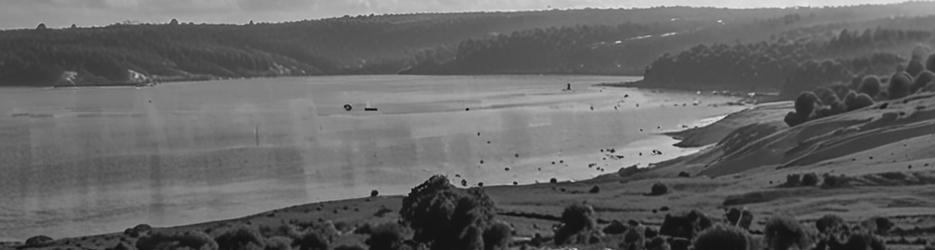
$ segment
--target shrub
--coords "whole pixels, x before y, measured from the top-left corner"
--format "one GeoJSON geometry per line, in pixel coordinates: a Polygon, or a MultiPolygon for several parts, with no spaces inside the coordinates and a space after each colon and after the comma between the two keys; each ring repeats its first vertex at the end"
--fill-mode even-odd
{"type": "Polygon", "coordinates": [[[922,72],[916,76],[910,89],[911,93],[916,93],[928,86],[929,85],[934,83],[931,82],[935,81],[935,73],[927,70],[922,72]]]}
{"type": "Polygon", "coordinates": [[[482,234],[494,219],[495,215],[495,209],[493,201],[480,188],[473,188],[465,190],[456,188],[448,182],[446,177],[438,175],[432,177],[424,183],[412,189],[409,195],[403,199],[403,203],[400,213],[401,217],[414,231],[413,239],[417,242],[429,244],[432,249],[472,249],[467,247],[483,244],[482,234]]]}
{"type": "Polygon", "coordinates": [[[836,215],[829,214],[822,217],[815,222],[816,228],[820,233],[827,234],[832,234],[836,232],[843,227],[846,227],[845,221],[840,217],[836,215]]]}
{"type": "Polygon", "coordinates": [[[215,238],[215,243],[216,241],[220,250],[245,250],[262,249],[266,246],[263,238],[257,230],[246,226],[240,226],[231,230],[230,230],[215,238]]]}
{"type": "Polygon", "coordinates": [[[370,237],[365,242],[369,245],[371,250],[397,250],[402,248],[406,239],[405,228],[397,223],[386,223],[372,228],[370,237]]]}
{"type": "Polygon", "coordinates": [[[815,110],[816,104],[820,104],[820,100],[814,93],[809,91],[805,91],[798,96],[795,101],[795,109],[797,114],[801,116],[807,121],[812,115],[815,110]]]}
{"type": "Polygon", "coordinates": [[[265,242],[265,250],[292,250],[292,247],[291,247],[293,240],[290,238],[282,236],[275,236],[268,238],[265,242]]]}
{"type": "Polygon", "coordinates": [[[659,230],[659,234],[674,237],[679,237],[688,239],[692,239],[700,232],[712,226],[712,222],[705,214],[696,210],[692,210],[688,212],[676,215],[667,214],[659,230]]]}
{"type": "Polygon", "coordinates": [[[801,183],[801,175],[797,174],[788,174],[787,177],[786,181],[783,185],[783,186],[790,187],[795,187],[800,185],[801,183]]]}
{"type": "Polygon", "coordinates": [[[862,108],[867,107],[873,105],[874,101],[870,95],[863,93],[856,95],[852,98],[848,99],[851,101],[846,100],[845,102],[848,111],[856,110],[862,108]]]}
{"type": "Polygon", "coordinates": [[[511,227],[503,222],[498,222],[500,223],[495,223],[485,231],[483,235],[484,243],[484,250],[503,250],[508,249],[510,244],[512,240],[513,231],[511,227]]]}
{"type": "Polygon", "coordinates": [[[897,99],[902,98],[910,94],[910,86],[912,83],[912,78],[907,74],[903,72],[899,72],[894,74],[891,78],[888,88],[887,92],[890,99],[897,99]]]}
{"type": "Polygon", "coordinates": [[[884,217],[874,216],[864,222],[865,227],[871,232],[875,234],[882,235],[888,235],[889,232],[895,224],[887,218],[884,217]]]}
{"type": "Polygon", "coordinates": [[[911,76],[917,76],[917,75],[925,70],[925,66],[921,61],[921,59],[918,60],[914,59],[910,60],[906,68],[906,73],[907,73],[911,76]]]}
{"type": "Polygon", "coordinates": [[[611,235],[621,234],[625,233],[629,228],[624,224],[621,222],[617,220],[613,220],[612,222],[601,231],[606,234],[613,234],[611,235]]]}
{"type": "Polygon", "coordinates": [[[873,235],[866,233],[860,233],[854,234],[848,236],[846,242],[842,243],[835,238],[830,236],[825,244],[827,245],[829,250],[848,250],[859,249],[863,250],[867,249],[874,250],[885,250],[886,248],[885,244],[882,239],[873,235]]]}
{"type": "Polygon", "coordinates": [[[367,249],[363,247],[358,245],[342,245],[335,248],[333,249],[336,250],[365,250],[367,249]]]}
{"type": "Polygon", "coordinates": [[[778,250],[784,250],[789,249],[792,247],[797,247],[797,249],[808,249],[810,239],[808,234],[804,227],[797,221],[794,218],[785,216],[774,216],[767,221],[764,231],[765,242],[771,249],[778,250]]]}
{"type": "Polygon", "coordinates": [[[739,227],[745,229],[749,229],[750,225],[751,225],[754,218],[753,214],[747,210],[742,210],[735,208],[731,208],[725,215],[726,219],[731,225],[739,227]]]}
{"type": "Polygon", "coordinates": [[[801,183],[802,186],[815,186],[818,184],[819,180],[818,175],[814,173],[807,173],[802,176],[801,183]]]}
{"type": "Polygon", "coordinates": [[[838,98],[835,92],[830,89],[826,87],[821,87],[814,90],[814,94],[818,97],[818,99],[822,105],[830,105],[838,101],[838,98]]]}
{"type": "Polygon", "coordinates": [[[933,55],[929,55],[926,61],[926,63],[925,65],[927,70],[931,71],[935,71],[935,54],[931,54],[933,55]]]}
{"type": "Polygon", "coordinates": [[[645,229],[642,227],[632,227],[624,234],[624,238],[619,247],[624,250],[643,250],[646,245],[646,239],[644,233],[645,229]]]}
{"type": "Polygon", "coordinates": [[[218,244],[209,236],[201,232],[193,231],[188,231],[186,232],[176,233],[156,232],[152,232],[148,235],[140,238],[136,243],[136,248],[140,250],[174,249],[186,248],[204,250],[218,250],[218,244]]]}
{"type": "Polygon", "coordinates": [[[721,225],[720,224],[703,231],[694,240],[692,245],[694,250],[753,250],[754,246],[753,241],[749,234],[743,229],[737,227],[721,225]]]}
{"type": "Polygon", "coordinates": [[[330,245],[330,241],[319,233],[314,231],[312,232],[308,232],[292,243],[292,247],[297,247],[298,250],[328,250],[330,245]]]}
{"type": "Polygon", "coordinates": [[[35,236],[28,238],[25,242],[25,246],[33,248],[46,246],[50,244],[54,241],[54,239],[48,236],[42,235],[37,235],[39,236],[35,236]]]}
{"type": "Polygon", "coordinates": [[[823,175],[823,181],[821,187],[824,188],[836,188],[845,187],[849,186],[850,179],[843,175],[835,176],[836,175],[827,174],[827,173],[823,175]]]}
{"type": "Polygon", "coordinates": [[[589,190],[589,193],[595,194],[600,192],[600,190],[599,186],[595,185],[589,190]]]}
{"type": "Polygon", "coordinates": [[[135,250],[136,248],[129,244],[125,242],[119,242],[119,243],[112,247],[108,248],[105,249],[107,250],[135,250]]]}
{"type": "Polygon", "coordinates": [[[652,185],[650,195],[663,195],[669,192],[668,187],[663,183],[656,183],[652,185]]]}
{"type": "Polygon", "coordinates": [[[880,81],[878,77],[874,76],[866,76],[863,80],[858,91],[859,93],[863,93],[873,97],[877,96],[880,92],[881,87],[880,86],[880,81]]]}
{"type": "Polygon", "coordinates": [[[554,240],[557,245],[570,244],[587,243],[592,235],[597,223],[594,217],[595,213],[593,209],[590,205],[579,203],[574,203],[565,208],[561,217],[562,226],[556,231],[554,240]]]}
{"type": "Polygon", "coordinates": [[[791,111],[785,116],[784,121],[789,127],[793,127],[800,124],[805,122],[807,120],[793,111],[791,111]]]}

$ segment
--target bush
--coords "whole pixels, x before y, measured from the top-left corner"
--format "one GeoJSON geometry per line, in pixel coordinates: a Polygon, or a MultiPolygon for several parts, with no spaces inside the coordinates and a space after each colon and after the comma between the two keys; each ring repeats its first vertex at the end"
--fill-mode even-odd
{"type": "Polygon", "coordinates": [[[25,242],[25,247],[35,248],[39,247],[43,247],[48,245],[52,243],[54,239],[48,236],[42,235],[37,235],[39,236],[35,236],[28,238],[25,242]]]}
{"type": "Polygon", "coordinates": [[[614,220],[610,222],[608,226],[604,227],[602,231],[603,233],[608,234],[614,235],[621,234],[625,233],[629,228],[623,223],[617,220],[614,220]]]}
{"type": "Polygon", "coordinates": [[[829,237],[824,244],[827,245],[829,250],[851,250],[856,249],[867,250],[865,249],[874,250],[885,250],[886,248],[884,241],[878,237],[867,233],[859,233],[850,235],[848,236],[846,242],[842,243],[835,237],[829,237]]]}
{"type": "Polygon", "coordinates": [[[855,95],[853,98],[846,99],[845,102],[848,111],[852,111],[873,105],[874,102],[872,97],[864,93],[855,95]]]}
{"type": "Polygon", "coordinates": [[[330,241],[319,233],[314,231],[305,234],[298,239],[293,242],[292,245],[293,247],[297,247],[298,250],[328,250],[330,246],[330,241]]]}
{"type": "Polygon", "coordinates": [[[887,218],[884,217],[874,216],[863,223],[867,229],[871,232],[875,234],[882,235],[888,235],[890,231],[895,224],[887,218]]]}
{"type": "Polygon", "coordinates": [[[509,249],[512,240],[513,232],[512,228],[508,225],[502,222],[494,224],[485,231],[483,235],[484,243],[484,250],[504,250],[509,249]]]}
{"type": "Polygon", "coordinates": [[[818,185],[819,181],[818,175],[814,173],[807,173],[802,176],[801,183],[802,186],[814,186],[818,185]]]}
{"type": "Polygon", "coordinates": [[[694,240],[692,245],[694,250],[753,250],[754,246],[753,241],[749,234],[743,229],[737,227],[721,225],[720,224],[703,231],[694,240]]]}
{"type": "Polygon", "coordinates": [[[591,206],[580,203],[574,203],[565,208],[561,217],[561,227],[556,231],[554,240],[557,245],[568,244],[573,244],[588,243],[590,238],[595,230],[596,226],[595,212],[591,206]]]}
{"type": "Polygon", "coordinates": [[[797,247],[797,249],[808,249],[810,242],[809,235],[803,226],[792,217],[780,216],[774,216],[767,221],[764,231],[765,242],[771,249],[782,250],[789,249],[792,247],[797,247]]]}
{"type": "Polygon", "coordinates": [[[841,229],[846,227],[845,221],[840,217],[836,215],[829,214],[822,217],[815,222],[816,228],[820,233],[827,234],[833,234],[841,229]]]}
{"type": "Polygon", "coordinates": [[[926,63],[925,65],[927,70],[931,71],[935,71],[935,54],[931,54],[933,55],[929,55],[926,61],[926,63]]]}
{"type": "Polygon", "coordinates": [[[906,68],[906,73],[907,73],[911,76],[916,76],[925,70],[925,66],[921,61],[921,59],[917,60],[913,59],[915,60],[910,60],[906,68]]]}
{"type": "Polygon", "coordinates": [[[910,90],[912,83],[912,78],[907,73],[899,72],[894,74],[891,78],[888,88],[888,95],[890,99],[897,99],[902,98],[910,94],[910,90]]]}
{"type": "Polygon", "coordinates": [[[456,188],[448,182],[446,177],[439,175],[432,177],[424,183],[412,189],[408,196],[404,198],[402,207],[400,211],[401,218],[414,230],[413,240],[430,245],[432,249],[474,249],[469,247],[483,244],[482,234],[494,219],[495,215],[495,209],[493,201],[480,188],[473,188],[465,190],[456,188]]]}
{"type": "Polygon", "coordinates": [[[863,93],[873,97],[877,96],[880,92],[881,87],[880,86],[880,81],[878,77],[874,76],[866,76],[863,80],[858,91],[859,93],[863,93]]]}
{"type": "Polygon", "coordinates": [[[589,193],[595,194],[600,192],[600,190],[599,186],[595,185],[589,190],[589,193]]]}
{"type": "Polygon", "coordinates": [[[712,226],[712,222],[705,214],[696,210],[692,210],[688,212],[676,215],[667,214],[659,230],[659,234],[674,237],[679,237],[689,239],[693,238],[702,231],[712,226]]]}
{"type": "Polygon", "coordinates": [[[816,104],[820,104],[820,99],[814,93],[809,91],[805,91],[798,96],[795,101],[795,107],[796,113],[807,121],[812,115],[816,108],[816,104]]]}
{"type": "Polygon", "coordinates": [[[246,226],[241,226],[228,231],[221,235],[215,238],[215,243],[216,241],[220,250],[245,250],[262,249],[266,246],[263,238],[257,230],[246,226]]]}
{"type": "Polygon", "coordinates": [[[352,245],[350,246],[346,245],[335,247],[334,250],[365,250],[367,249],[363,247],[358,245],[352,245]]]}
{"type": "Polygon", "coordinates": [[[801,183],[801,175],[797,174],[790,174],[786,176],[788,177],[783,185],[783,186],[790,187],[795,187],[800,185],[801,183]]]}
{"type": "Polygon", "coordinates": [[[372,228],[370,237],[366,240],[366,244],[368,244],[370,250],[397,250],[402,248],[406,239],[405,228],[397,223],[386,223],[372,228]]]}
{"type": "Polygon", "coordinates": [[[668,193],[669,191],[667,186],[663,183],[656,183],[652,185],[650,195],[663,195],[668,193]]]}
{"type": "Polygon", "coordinates": [[[784,121],[789,127],[793,127],[805,122],[806,121],[808,121],[793,111],[791,111],[785,116],[784,121]]]}
{"type": "Polygon", "coordinates": [[[751,225],[754,218],[753,214],[747,210],[740,211],[742,210],[735,208],[731,208],[725,215],[725,217],[732,226],[736,226],[745,229],[749,229],[750,225],[751,225]]]}
{"type": "Polygon", "coordinates": [[[824,188],[836,188],[845,187],[849,186],[850,179],[843,175],[835,176],[836,175],[827,174],[827,173],[823,175],[823,181],[821,187],[824,188]]]}
{"type": "Polygon", "coordinates": [[[174,249],[186,248],[204,250],[218,250],[218,245],[211,237],[204,233],[195,231],[188,231],[179,233],[153,232],[146,236],[140,238],[136,243],[136,248],[140,250],[174,249]]]}
{"type": "Polygon", "coordinates": [[[119,242],[119,243],[112,247],[108,248],[105,249],[107,250],[135,250],[136,248],[129,244],[125,242],[119,242]]]}
{"type": "Polygon", "coordinates": [[[935,82],[935,74],[931,71],[926,70],[917,75],[914,80],[910,90],[912,93],[916,93],[935,82]]]}
{"type": "Polygon", "coordinates": [[[839,99],[834,91],[826,87],[821,87],[814,90],[814,94],[818,97],[821,104],[824,105],[830,105],[837,102],[839,99]]]}
{"type": "Polygon", "coordinates": [[[267,239],[265,243],[265,250],[292,250],[292,247],[291,247],[293,240],[290,238],[282,236],[275,236],[267,239]]]}
{"type": "Polygon", "coordinates": [[[624,238],[619,247],[624,250],[643,250],[646,245],[646,239],[644,233],[645,229],[642,227],[632,227],[624,234],[624,238]]]}

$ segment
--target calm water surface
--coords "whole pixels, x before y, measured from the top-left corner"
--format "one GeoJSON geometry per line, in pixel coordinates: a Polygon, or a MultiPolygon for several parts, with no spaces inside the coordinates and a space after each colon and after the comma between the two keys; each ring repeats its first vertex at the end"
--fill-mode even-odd
{"type": "Polygon", "coordinates": [[[0,88],[0,238],[20,239],[39,234],[60,237],[115,232],[140,223],[167,226],[238,217],[275,208],[316,201],[366,196],[373,188],[384,194],[400,194],[434,174],[460,175],[473,185],[481,181],[488,185],[537,182],[552,179],[581,179],[612,172],[624,166],[656,162],[691,150],[668,147],[673,141],[656,133],[693,125],[696,121],[736,111],[739,107],[709,106],[729,99],[684,93],[593,87],[594,83],[636,80],[629,77],[553,76],[344,76],[330,77],[256,79],[164,84],[150,89],[125,87],[65,89],[0,88]],[[624,158],[610,157],[598,150],[610,148],[624,158]],[[567,82],[573,83],[572,91],[563,91],[567,82]],[[651,155],[653,148],[662,151],[664,155],[651,155]],[[368,105],[379,111],[362,111],[368,105]],[[354,110],[345,111],[344,104],[350,104],[354,110]]]}

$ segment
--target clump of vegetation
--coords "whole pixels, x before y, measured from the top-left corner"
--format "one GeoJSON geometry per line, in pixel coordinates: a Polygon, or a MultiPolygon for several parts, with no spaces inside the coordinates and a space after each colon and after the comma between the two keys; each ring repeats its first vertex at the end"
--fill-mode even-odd
{"type": "Polygon", "coordinates": [[[265,239],[265,246],[264,250],[292,250],[292,246],[293,239],[287,237],[281,236],[276,236],[265,239]]]}
{"type": "Polygon", "coordinates": [[[902,98],[909,95],[911,86],[913,81],[911,76],[904,72],[898,72],[893,75],[890,80],[887,93],[890,99],[897,99],[902,98]]]}
{"type": "Polygon", "coordinates": [[[54,241],[54,239],[48,236],[42,235],[37,235],[39,236],[35,236],[28,238],[25,242],[25,247],[35,248],[36,247],[42,247],[46,246],[50,244],[54,241]]]}
{"type": "Polygon", "coordinates": [[[916,76],[911,87],[910,92],[913,93],[919,92],[935,82],[935,74],[931,71],[925,70],[916,76]]]}
{"type": "Polygon", "coordinates": [[[801,175],[797,174],[790,174],[786,176],[786,181],[783,185],[783,186],[788,187],[795,187],[800,185],[801,183],[801,175]]]}
{"type": "Polygon", "coordinates": [[[736,208],[731,208],[725,215],[727,222],[734,226],[736,226],[745,229],[749,229],[750,225],[751,225],[754,218],[753,213],[747,210],[743,210],[736,208]]]}
{"type": "Polygon", "coordinates": [[[823,188],[838,188],[845,187],[849,186],[850,182],[849,178],[843,175],[833,175],[826,173],[823,176],[823,180],[821,186],[823,188]]]}
{"type": "Polygon", "coordinates": [[[766,223],[764,231],[764,236],[766,244],[772,249],[790,249],[795,246],[798,249],[808,249],[810,242],[810,237],[806,230],[798,221],[791,217],[785,216],[773,216],[766,223]]]}
{"type": "Polygon", "coordinates": [[[668,193],[669,191],[668,187],[663,183],[656,183],[652,185],[650,195],[663,195],[668,193]]]}
{"type": "Polygon", "coordinates": [[[888,235],[890,230],[896,225],[886,217],[875,216],[870,218],[863,222],[863,225],[869,232],[880,235],[888,235]]]}
{"type": "Polygon", "coordinates": [[[817,174],[813,173],[807,173],[802,176],[801,183],[802,186],[814,186],[818,185],[819,181],[819,178],[817,174]]]}
{"type": "Polygon", "coordinates": [[[667,214],[659,230],[659,234],[674,237],[679,237],[687,239],[693,239],[697,234],[713,225],[712,221],[702,212],[695,210],[691,210],[691,211],[677,215],[667,214]]]}
{"type": "Polygon", "coordinates": [[[718,224],[701,232],[694,240],[692,244],[694,250],[754,250],[754,241],[744,229],[737,227],[718,224]]]}
{"type": "Polygon", "coordinates": [[[811,117],[814,111],[817,104],[820,104],[820,100],[818,96],[813,92],[805,91],[798,96],[795,101],[795,109],[797,114],[803,117],[807,120],[811,117]]]}
{"type": "Polygon", "coordinates": [[[329,240],[320,233],[316,231],[312,231],[307,233],[306,233],[299,238],[294,241],[292,245],[300,250],[328,250],[331,244],[329,240]]]}
{"type": "Polygon", "coordinates": [[[855,94],[853,93],[848,95],[845,99],[845,104],[847,107],[847,111],[851,111],[870,106],[874,104],[873,98],[869,95],[865,93],[855,94]]]}
{"type": "Polygon", "coordinates": [[[793,127],[805,122],[806,120],[795,112],[793,111],[789,111],[791,112],[788,112],[784,119],[784,121],[789,127],[793,127]]]}
{"type": "Polygon", "coordinates": [[[864,78],[862,82],[858,91],[860,93],[866,94],[871,97],[875,97],[880,93],[881,89],[881,84],[879,78],[871,75],[864,78]]]}
{"type": "Polygon", "coordinates": [[[387,223],[376,226],[371,229],[370,237],[365,242],[369,245],[371,250],[397,250],[402,248],[406,239],[406,228],[396,223],[387,223]]]}
{"type": "Polygon", "coordinates": [[[846,228],[846,224],[842,218],[836,215],[829,214],[822,217],[815,222],[816,228],[820,233],[825,234],[830,234],[838,231],[843,228],[846,228]]]}
{"type": "Polygon", "coordinates": [[[562,224],[556,232],[554,240],[557,245],[570,244],[577,244],[588,243],[601,234],[596,229],[597,224],[593,208],[589,205],[581,203],[574,203],[565,208],[562,214],[561,219],[562,224]]]}
{"type": "Polygon", "coordinates": [[[624,238],[619,247],[625,250],[641,250],[645,248],[646,244],[646,237],[644,233],[646,230],[642,227],[638,226],[629,228],[625,234],[624,233],[624,238]]]}
{"type": "Polygon", "coordinates": [[[219,249],[218,244],[211,237],[204,233],[196,231],[189,231],[185,232],[176,233],[156,232],[151,232],[149,235],[141,237],[136,243],[136,248],[140,250],[173,249],[180,249],[184,248],[195,249],[219,249]]]}
{"type": "Polygon", "coordinates": [[[512,241],[513,231],[511,227],[507,223],[499,222],[495,223],[485,231],[483,236],[484,242],[484,250],[504,250],[508,249],[512,241]]]}
{"type": "Polygon", "coordinates": [[[400,213],[402,220],[414,230],[413,240],[430,245],[432,249],[476,249],[483,248],[483,233],[491,224],[495,217],[495,209],[493,201],[480,188],[459,189],[450,184],[447,178],[437,174],[425,182],[412,189],[408,196],[404,198],[400,213]]]}
{"type": "Polygon", "coordinates": [[[365,250],[367,249],[363,247],[358,245],[340,245],[342,246],[335,247],[334,250],[365,250]]]}
{"type": "Polygon", "coordinates": [[[242,225],[230,230],[215,238],[215,243],[216,241],[220,250],[239,250],[258,249],[262,249],[265,247],[265,243],[264,239],[256,229],[242,225]]]}
{"type": "Polygon", "coordinates": [[[621,234],[625,233],[629,228],[623,223],[618,220],[613,220],[607,226],[606,225],[602,231],[606,234],[610,234],[614,235],[621,234]]]}

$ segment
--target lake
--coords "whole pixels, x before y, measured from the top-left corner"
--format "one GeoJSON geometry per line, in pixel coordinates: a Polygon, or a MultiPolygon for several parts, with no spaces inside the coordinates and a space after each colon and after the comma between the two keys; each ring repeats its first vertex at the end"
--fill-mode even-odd
{"type": "Polygon", "coordinates": [[[410,76],[380,75],[258,79],[171,83],[149,88],[122,87],[45,89],[0,87],[0,239],[21,239],[40,234],[61,237],[116,232],[140,223],[167,226],[233,218],[282,207],[318,201],[368,196],[372,189],[384,194],[403,194],[435,173],[449,175],[454,183],[505,185],[547,182],[551,179],[578,180],[615,172],[621,167],[660,161],[697,150],[671,147],[675,141],[658,133],[681,129],[744,108],[723,104],[732,98],[681,92],[597,87],[596,83],[639,80],[635,77],[572,76],[410,76]],[[366,106],[378,111],[363,111],[366,106]]]}

